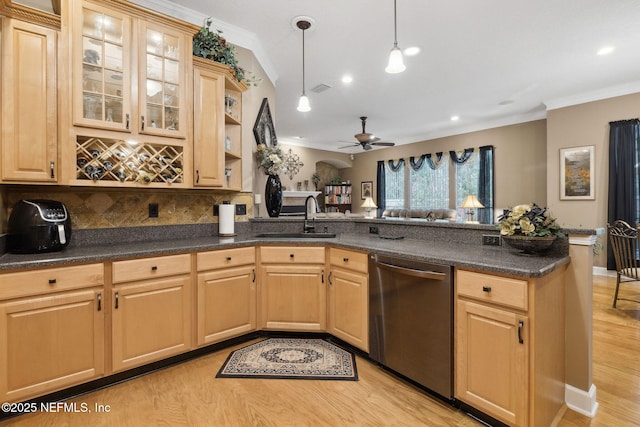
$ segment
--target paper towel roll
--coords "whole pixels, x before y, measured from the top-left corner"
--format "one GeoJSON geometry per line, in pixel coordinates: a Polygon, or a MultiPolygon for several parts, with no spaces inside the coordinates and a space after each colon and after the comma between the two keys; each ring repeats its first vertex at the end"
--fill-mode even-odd
{"type": "Polygon", "coordinates": [[[219,236],[234,236],[235,211],[235,205],[231,204],[223,204],[219,206],[219,236]]]}

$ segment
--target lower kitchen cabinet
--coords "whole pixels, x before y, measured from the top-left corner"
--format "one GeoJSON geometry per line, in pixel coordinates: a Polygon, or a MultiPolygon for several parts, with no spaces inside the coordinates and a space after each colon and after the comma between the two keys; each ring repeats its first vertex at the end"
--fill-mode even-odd
{"type": "Polygon", "coordinates": [[[511,426],[547,426],[552,424],[563,408],[564,398],[564,274],[562,270],[556,271],[541,279],[524,280],[462,270],[456,270],[456,397],[463,402],[511,426]]]}
{"type": "Polygon", "coordinates": [[[112,366],[114,372],[124,370],[166,358],[187,351],[191,349],[191,280],[190,271],[191,267],[190,254],[113,262],[112,317],[112,366]],[[127,282],[127,277],[136,278],[134,282],[127,282]]]}
{"type": "Polygon", "coordinates": [[[369,352],[368,339],[368,305],[369,301],[368,276],[368,255],[364,253],[335,248],[329,248],[330,269],[328,280],[328,332],[344,341],[357,347],[366,352],[369,352]]]}
{"type": "Polygon", "coordinates": [[[261,319],[260,324],[263,329],[294,331],[326,331],[325,251],[324,247],[260,247],[260,283],[261,319]]]}
{"type": "Polygon", "coordinates": [[[104,268],[102,264],[87,265],[5,274],[0,275],[0,400],[13,402],[23,400],[101,377],[104,373],[104,313],[103,294],[104,268]]]}
{"type": "Polygon", "coordinates": [[[255,260],[255,251],[253,247],[197,253],[197,345],[206,345],[251,332],[256,330],[257,324],[257,294],[255,260]]]}

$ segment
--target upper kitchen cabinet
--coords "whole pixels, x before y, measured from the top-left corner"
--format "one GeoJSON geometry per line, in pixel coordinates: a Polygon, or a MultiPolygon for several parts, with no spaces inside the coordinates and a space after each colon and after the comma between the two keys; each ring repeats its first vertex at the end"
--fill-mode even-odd
{"type": "Polygon", "coordinates": [[[242,82],[238,82],[228,66],[200,58],[194,57],[194,173],[194,186],[203,187],[213,187],[231,190],[240,190],[242,185],[241,157],[242,153],[242,94],[248,87],[242,82]]]}
{"type": "Polygon", "coordinates": [[[72,78],[72,97],[73,125],[185,139],[188,134],[186,101],[187,85],[187,62],[190,57],[190,34],[160,23],[135,18],[124,5],[122,10],[117,9],[117,2],[106,7],[90,2],[74,1],[70,23],[72,78]]]}
{"type": "Polygon", "coordinates": [[[2,38],[1,85],[2,89],[1,106],[1,148],[2,152],[1,175],[2,182],[17,182],[56,183],[58,178],[57,149],[57,132],[58,126],[56,85],[57,31],[52,29],[8,18],[1,18],[2,38]]]}

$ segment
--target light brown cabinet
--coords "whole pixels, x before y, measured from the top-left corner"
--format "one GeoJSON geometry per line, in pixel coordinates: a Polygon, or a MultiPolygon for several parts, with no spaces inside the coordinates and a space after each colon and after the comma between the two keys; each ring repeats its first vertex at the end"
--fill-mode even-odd
{"type": "Polygon", "coordinates": [[[344,341],[357,347],[366,352],[369,352],[368,339],[368,308],[369,304],[368,273],[368,255],[365,253],[331,247],[329,251],[330,272],[328,278],[328,332],[344,341]]]}
{"type": "Polygon", "coordinates": [[[57,144],[58,138],[57,91],[57,31],[12,19],[2,17],[1,22],[2,28],[1,97],[1,149],[2,153],[1,178],[3,182],[44,183],[56,183],[58,178],[57,144]]]}
{"type": "Polygon", "coordinates": [[[70,72],[70,104],[69,139],[73,147],[65,148],[64,181],[74,185],[116,186],[189,187],[191,182],[191,142],[192,128],[191,103],[187,102],[191,91],[191,35],[187,26],[183,28],[170,20],[159,19],[151,13],[125,3],[70,0],[63,10],[63,33],[70,72]]]}
{"type": "Polygon", "coordinates": [[[0,274],[0,365],[0,400],[13,402],[27,399],[97,378],[104,374],[104,318],[105,309],[103,297],[104,269],[102,263],[79,266],[0,274]]]}
{"type": "Polygon", "coordinates": [[[197,253],[197,345],[206,345],[254,331],[257,326],[257,282],[255,262],[255,248],[249,247],[197,253]]]}
{"type": "Polygon", "coordinates": [[[194,178],[194,187],[218,187],[231,190],[241,190],[242,180],[242,94],[247,88],[245,84],[237,81],[228,66],[200,58],[194,57],[194,178]]]}
{"type": "Polygon", "coordinates": [[[561,410],[564,400],[564,301],[563,272],[558,270],[540,279],[525,280],[457,269],[456,274],[456,381],[455,394],[458,399],[509,425],[516,426],[549,426],[561,410]]]}
{"type": "Polygon", "coordinates": [[[269,247],[260,247],[260,281],[259,300],[261,301],[260,324],[262,328],[276,330],[311,331],[326,331],[326,303],[325,272],[325,247],[299,247],[271,246],[269,247]]]}
{"type": "Polygon", "coordinates": [[[191,256],[188,254],[138,259],[114,262],[112,268],[113,281],[112,298],[112,363],[114,372],[120,371],[145,364],[187,351],[191,349],[191,256]]]}

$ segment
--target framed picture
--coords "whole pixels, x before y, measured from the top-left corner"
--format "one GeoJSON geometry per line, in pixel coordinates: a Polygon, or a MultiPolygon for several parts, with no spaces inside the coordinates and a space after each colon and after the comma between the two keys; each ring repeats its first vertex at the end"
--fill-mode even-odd
{"type": "Polygon", "coordinates": [[[267,98],[264,98],[261,105],[253,130],[257,145],[264,144],[269,147],[275,147],[278,143],[272,118],[267,98]]]}
{"type": "Polygon", "coordinates": [[[595,200],[595,195],[594,162],[595,146],[584,146],[560,149],[560,200],[595,200]]]}
{"type": "Polygon", "coordinates": [[[361,199],[364,200],[368,197],[373,197],[373,182],[371,181],[366,181],[361,183],[361,199]]]}

